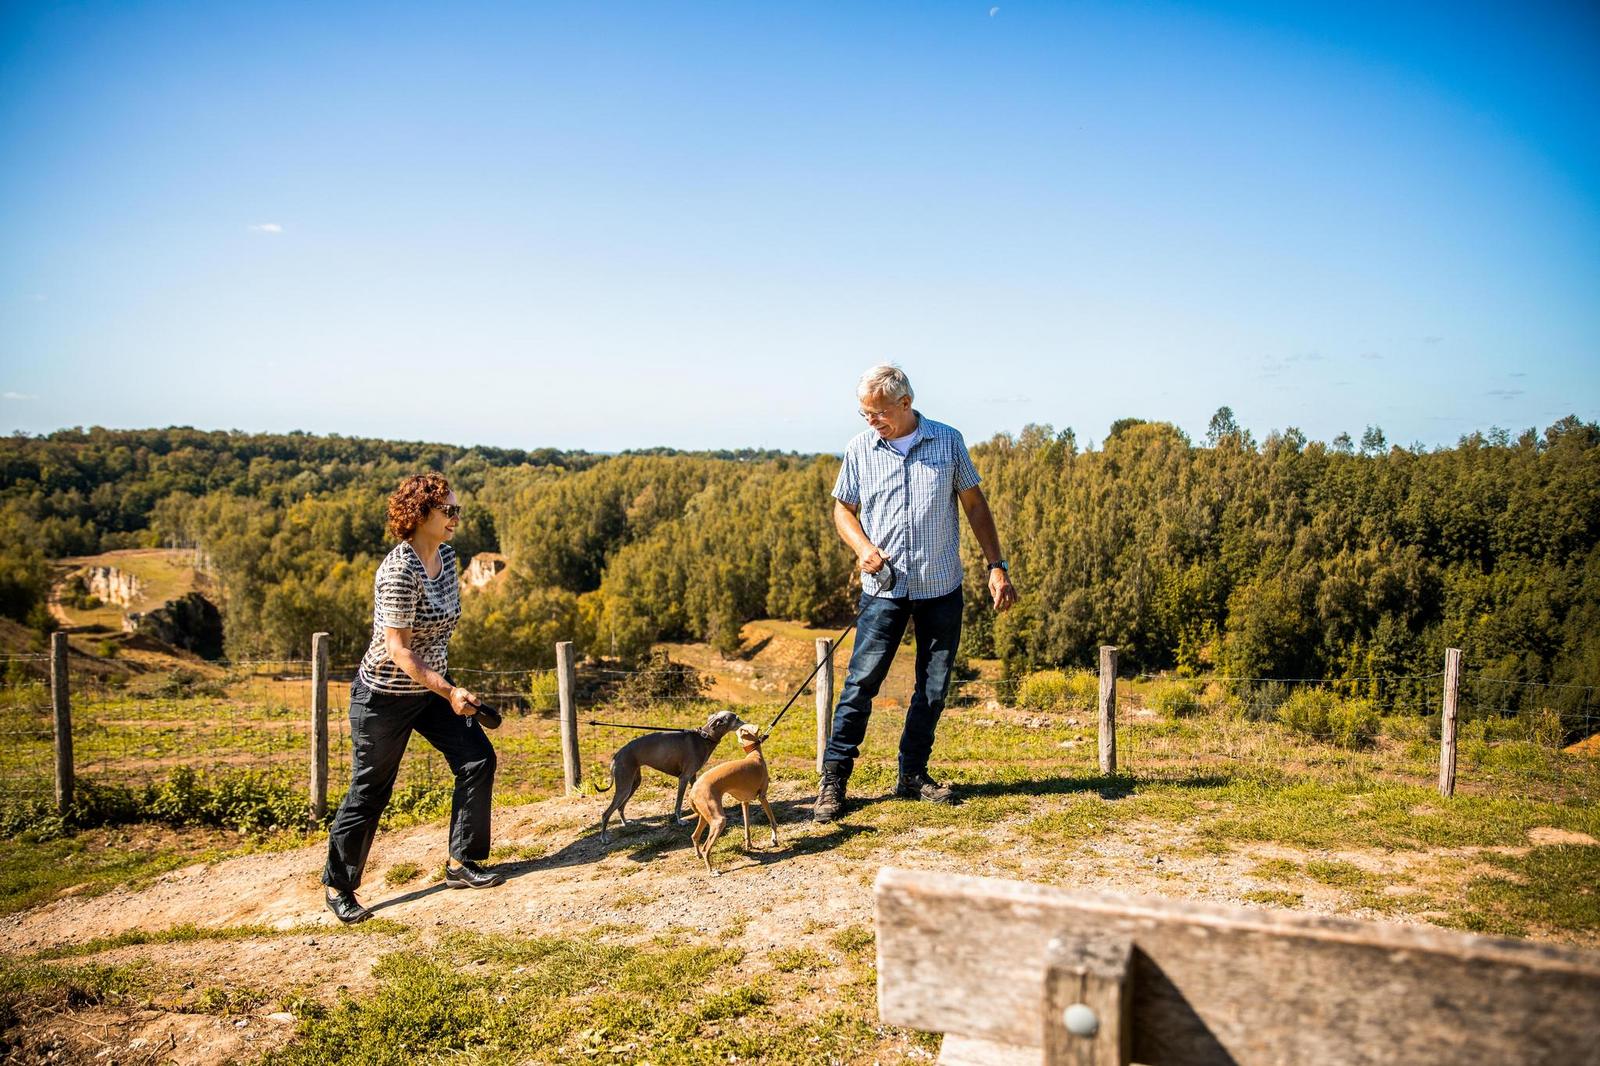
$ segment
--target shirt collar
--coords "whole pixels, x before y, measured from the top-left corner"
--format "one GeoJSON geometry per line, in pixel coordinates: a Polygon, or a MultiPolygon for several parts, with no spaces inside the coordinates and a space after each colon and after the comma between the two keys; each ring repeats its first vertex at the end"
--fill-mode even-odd
{"type": "MultiPolygon", "coordinates": [[[[917,423],[912,433],[910,442],[906,450],[906,455],[928,435],[925,429],[926,420],[920,413],[913,408],[913,413],[917,415],[917,423]]],[[[885,447],[894,452],[895,450],[889,439],[874,434],[873,447],[885,447]]]]}

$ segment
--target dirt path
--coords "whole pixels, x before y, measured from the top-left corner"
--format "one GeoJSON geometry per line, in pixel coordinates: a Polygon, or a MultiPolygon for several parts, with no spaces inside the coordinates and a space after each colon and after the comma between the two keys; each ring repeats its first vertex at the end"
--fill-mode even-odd
{"type": "MultiPolygon", "coordinates": [[[[709,878],[687,844],[687,834],[662,824],[671,794],[660,786],[641,790],[631,812],[645,818],[603,845],[593,827],[602,805],[594,798],[555,799],[497,812],[496,859],[508,876],[507,885],[489,892],[450,892],[438,880],[446,830],[440,823],[379,835],[362,895],[379,916],[405,926],[405,935],[329,936],[336,927],[321,900],[322,844],[183,868],[140,887],[85,898],[68,889],[52,903],[0,920],[0,942],[7,953],[29,954],[139,930],[157,932],[190,923],[207,929],[253,925],[294,931],[286,935],[137,945],[99,952],[91,961],[111,965],[133,961],[187,978],[173,1003],[137,1010],[94,1005],[26,1025],[35,1051],[58,1041],[71,1062],[98,1043],[116,1048],[116,1061],[207,1062],[254,1055],[288,1040],[294,1027],[280,995],[250,997],[248,989],[298,990],[327,1004],[342,987],[359,996],[373,986],[372,967],[389,950],[425,947],[456,931],[534,936],[587,934],[602,928],[607,939],[639,944],[660,935],[741,947],[748,967],[759,972],[778,948],[823,948],[838,929],[873,927],[871,885],[882,863],[1047,881],[1071,888],[1246,903],[1257,864],[1281,857],[1305,859],[1301,852],[1265,844],[1208,856],[1194,851],[1183,828],[1167,823],[1134,824],[1088,843],[1068,862],[1018,847],[972,855],[949,854],[950,830],[916,827],[875,843],[849,823],[817,828],[808,821],[811,796],[795,782],[774,789],[781,843],[770,849],[765,824],[757,812],[753,850],[745,851],[739,829],[731,826],[716,854],[723,877],[709,878]],[[422,871],[406,884],[387,886],[388,871],[411,865],[422,871]],[[238,990],[239,1006],[215,1010],[216,987],[238,990]],[[183,996],[212,995],[213,1004],[198,1011],[183,996]]],[[[1337,888],[1303,887],[1296,909],[1369,917],[1337,888]]],[[[1350,851],[1324,856],[1392,876],[1427,857],[1350,851]]],[[[1401,913],[1386,920],[1427,920],[1427,913],[1401,913]]],[[[1562,841],[1533,838],[1530,847],[1562,841]]]]}

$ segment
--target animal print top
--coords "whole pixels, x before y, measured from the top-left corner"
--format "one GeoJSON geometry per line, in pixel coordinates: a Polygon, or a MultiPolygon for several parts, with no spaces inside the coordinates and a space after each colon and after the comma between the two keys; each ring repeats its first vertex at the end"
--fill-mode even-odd
{"type": "Polygon", "coordinates": [[[372,691],[387,694],[412,694],[427,691],[402,670],[387,653],[385,628],[410,628],[412,632],[411,648],[427,667],[442,675],[448,667],[447,644],[461,613],[457,555],[449,544],[440,545],[440,569],[437,577],[430,578],[418,554],[409,542],[401,541],[385,558],[375,576],[374,611],[371,641],[360,666],[361,677],[372,691]]]}

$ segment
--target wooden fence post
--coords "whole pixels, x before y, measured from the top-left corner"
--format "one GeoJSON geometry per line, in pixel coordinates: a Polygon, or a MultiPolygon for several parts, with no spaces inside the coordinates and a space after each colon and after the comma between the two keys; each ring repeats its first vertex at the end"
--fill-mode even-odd
{"type": "Polygon", "coordinates": [[[54,730],[55,776],[55,797],[58,812],[64,816],[68,813],[74,799],[74,761],[70,705],[68,659],[69,650],[67,633],[56,632],[51,634],[51,659],[50,668],[54,730]]]}
{"type": "Polygon", "coordinates": [[[833,670],[831,659],[833,646],[831,638],[817,638],[815,643],[817,663],[826,665],[820,666],[815,676],[816,740],[817,745],[816,766],[819,774],[823,771],[826,749],[830,740],[833,712],[833,670]]]}
{"type": "Polygon", "coordinates": [[[572,641],[561,641],[556,644],[560,731],[565,791],[567,795],[576,795],[581,793],[581,766],[578,742],[575,691],[575,667],[572,641]]]}
{"type": "Polygon", "coordinates": [[[1099,666],[1099,721],[1098,732],[1100,773],[1109,775],[1116,771],[1116,727],[1115,716],[1118,649],[1114,646],[1101,646],[1099,666]]]}
{"type": "Polygon", "coordinates": [[[1461,667],[1461,653],[1459,649],[1449,648],[1446,652],[1442,707],[1439,791],[1442,797],[1448,798],[1453,796],[1456,775],[1458,702],[1461,667]]]}
{"type": "Polygon", "coordinates": [[[317,632],[312,635],[310,803],[310,819],[313,830],[320,826],[327,813],[329,749],[328,713],[329,633],[317,632]]]}

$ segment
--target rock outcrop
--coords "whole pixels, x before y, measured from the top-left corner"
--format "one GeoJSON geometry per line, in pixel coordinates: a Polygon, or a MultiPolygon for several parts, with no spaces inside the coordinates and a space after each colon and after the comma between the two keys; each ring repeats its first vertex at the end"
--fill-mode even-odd
{"type": "Polygon", "coordinates": [[[132,574],[112,566],[90,566],[85,569],[83,575],[89,594],[106,603],[126,608],[139,601],[143,595],[143,583],[132,574]]]}
{"type": "Polygon", "coordinates": [[[465,588],[481,589],[491,584],[506,569],[508,562],[505,556],[498,553],[488,552],[480,552],[474,556],[463,573],[462,583],[465,588]]]}

